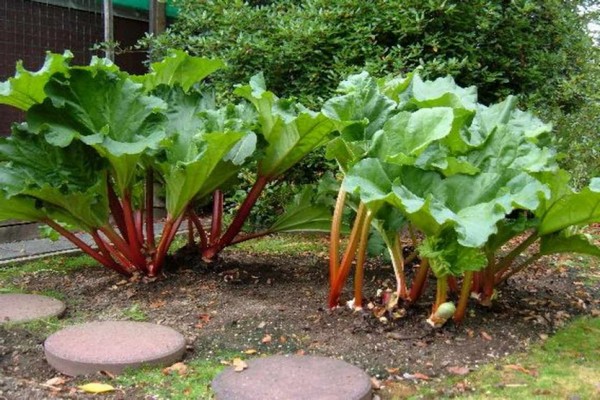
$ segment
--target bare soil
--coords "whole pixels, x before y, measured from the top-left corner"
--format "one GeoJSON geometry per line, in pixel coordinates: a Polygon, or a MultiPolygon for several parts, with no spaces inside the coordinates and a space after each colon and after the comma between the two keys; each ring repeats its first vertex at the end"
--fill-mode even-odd
{"type": "MultiPolygon", "coordinates": [[[[235,353],[247,358],[270,354],[315,354],[343,359],[363,369],[388,387],[377,394],[383,399],[410,394],[413,386],[449,375],[466,373],[483,364],[496,362],[505,355],[525,350],[533,343],[541,341],[575,316],[596,313],[600,306],[600,288],[597,282],[584,281],[578,269],[561,266],[563,259],[545,259],[520,276],[510,279],[491,308],[484,308],[472,302],[467,320],[460,326],[450,323],[436,331],[424,322],[429,313],[435,285],[431,280],[423,299],[408,310],[403,317],[382,322],[368,310],[357,312],[342,308],[331,311],[326,308],[327,286],[327,260],[324,254],[301,254],[294,256],[254,254],[239,250],[227,250],[216,264],[208,265],[198,262],[196,257],[181,255],[170,260],[170,265],[178,267],[167,272],[165,277],[151,282],[144,279],[126,280],[110,271],[97,267],[84,268],[66,275],[50,272],[22,276],[12,283],[30,292],[58,291],[64,295],[69,323],[99,320],[126,319],[132,308],[146,315],[147,321],[168,325],[183,333],[189,344],[184,363],[197,358],[219,359],[219,355],[235,353]]],[[[42,348],[46,333],[29,328],[0,326],[0,400],[8,399],[85,398],[90,397],[74,389],[79,383],[105,377],[66,378],[66,383],[57,388],[47,384],[49,379],[59,376],[45,361],[42,348]]],[[[392,267],[381,261],[372,261],[366,272],[366,302],[377,303],[376,291],[392,284],[392,267]]],[[[145,398],[138,388],[125,388],[102,398],[127,399],[145,398]]],[[[343,299],[351,298],[350,283],[343,299]]]]}

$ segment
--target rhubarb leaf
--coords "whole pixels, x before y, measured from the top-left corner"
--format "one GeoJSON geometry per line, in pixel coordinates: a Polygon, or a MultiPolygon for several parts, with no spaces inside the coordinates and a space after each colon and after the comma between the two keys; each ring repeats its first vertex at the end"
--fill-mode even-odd
{"type": "Polygon", "coordinates": [[[17,63],[15,76],[10,78],[6,81],[0,83],[0,104],[6,104],[20,109],[24,111],[28,110],[32,105],[42,103],[46,96],[44,91],[44,87],[54,73],[66,73],[73,55],[70,51],[66,51],[62,54],[47,53],[44,63],[40,70],[33,72],[27,71],[23,66],[21,61],[17,63]]]}
{"type": "Polygon", "coordinates": [[[600,247],[594,244],[585,235],[581,234],[569,235],[564,230],[558,233],[542,236],[540,243],[540,248],[539,253],[545,255],[559,253],[578,253],[591,255],[600,257],[600,247]]]}
{"type": "Polygon", "coordinates": [[[322,113],[310,111],[299,105],[292,104],[287,100],[278,99],[273,93],[266,90],[264,79],[261,74],[252,78],[250,84],[237,89],[236,93],[244,97],[255,106],[259,117],[259,124],[258,133],[262,135],[266,142],[263,158],[259,162],[258,171],[259,175],[273,179],[281,175],[314,149],[325,143],[335,128],[333,121],[322,113]]]}
{"type": "Polygon", "coordinates": [[[87,230],[93,227],[99,227],[108,223],[108,209],[106,184],[105,163],[93,150],[78,141],[64,148],[51,145],[41,136],[22,130],[15,129],[10,137],[0,139],[0,185],[6,199],[11,200],[23,199],[22,205],[32,205],[28,199],[36,199],[31,215],[38,217],[42,206],[46,215],[87,230]]]}
{"type": "Polygon", "coordinates": [[[485,255],[481,249],[461,246],[452,232],[445,232],[439,236],[429,236],[423,241],[419,247],[419,252],[421,256],[428,259],[432,270],[437,278],[444,278],[450,276],[458,276],[467,271],[480,271],[487,263],[485,255]]]}
{"type": "Polygon", "coordinates": [[[115,180],[117,193],[122,196],[130,187],[135,177],[140,159],[148,149],[157,149],[165,136],[163,124],[166,103],[157,97],[145,95],[142,86],[128,79],[127,75],[109,70],[72,69],[68,77],[59,75],[52,78],[45,87],[48,96],[42,104],[31,107],[27,115],[27,122],[33,131],[44,135],[51,144],[58,146],[67,146],[75,139],[80,140],[94,148],[103,157],[107,158],[112,168],[112,174],[115,180]]]}
{"type": "Polygon", "coordinates": [[[414,112],[402,112],[389,119],[387,123],[383,126],[384,143],[381,143],[380,157],[390,162],[397,162],[402,165],[407,161],[418,156],[432,143],[440,140],[449,135],[452,129],[454,118],[453,109],[446,107],[421,109],[414,112]]]}
{"type": "MultiPolygon", "coordinates": [[[[21,195],[9,197],[3,190],[0,190],[0,221],[12,219],[29,222],[37,222],[41,221],[46,217],[46,213],[38,206],[38,202],[34,197],[21,195]]],[[[2,174],[2,166],[0,166],[0,174],[2,174]]]]}
{"type": "MultiPolygon", "coordinates": [[[[166,187],[166,207],[170,216],[177,217],[183,212],[191,200],[197,196],[215,169],[232,148],[245,134],[230,130],[229,127],[240,128],[243,123],[225,122],[227,109],[215,110],[205,110],[206,105],[201,94],[197,93],[184,93],[182,89],[176,87],[168,91],[158,91],[168,104],[167,119],[164,127],[168,138],[163,143],[162,149],[158,155],[157,168],[160,172],[166,187]],[[213,131],[213,129],[222,129],[222,131],[213,131]]],[[[237,167],[233,166],[233,170],[237,171],[237,167]]]]}
{"type": "Polygon", "coordinates": [[[172,50],[169,55],[159,62],[152,63],[148,74],[131,77],[134,81],[142,83],[147,91],[151,91],[163,84],[170,86],[180,85],[186,93],[195,84],[201,81],[209,75],[216,71],[225,67],[225,63],[220,60],[189,56],[186,52],[179,50],[172,50]]]}
{"type": "Polygon", "coordinates": [[[315,195],[312,187],[309,186],[302,190],[285,209],[284,213],[278,218],[268,230],[270,232],[294,232],[298,231],[329,232],[331,228],[331,208],[323,204],[316,203],[315,195]]]}
{"type": "Polygon", "coordinates": [[[600,221],[600,178],[593,178],[589,186],[578,192],[573,192],[564,195],[553,202],[543,215],[538,230],[540,235],[545,235],[556,232],[571,226],[587,224],[600,221]]]}

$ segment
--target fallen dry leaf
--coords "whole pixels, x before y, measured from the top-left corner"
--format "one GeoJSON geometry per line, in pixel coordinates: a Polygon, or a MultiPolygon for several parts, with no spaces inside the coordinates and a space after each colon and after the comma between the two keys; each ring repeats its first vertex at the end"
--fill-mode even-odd
{"type": "Polygon", "coordinates": [[[509,365],[505,365],[504,367],[506,370],[510,370],[517,371],[533,376],[537,376],[538,374],[536,370],[529,370],[518,364],[514,364],[509,365]]]}
{"type": "Polygon", "coordinates": [[[78,386],[78,390],[79,389],[87,393],[105,393],[114,391],[115,389],[114,387],[108,384],[100,383],[89,383],[84,385],[78,386]]]}
{"type": "Polygon", "coordinates": [[[482,338],[488,341],[491,341],[492,340],[492,336],[487,333],[488,332],[483,331],[482,330],[480,334],[482,338]]]}
{"type": "Polygon", "coordinates": [[[187,365],[182,362],[178,362],[168,367],[163,369],[162,372],[163,374],[168,375],[173,373],[177,373],[179,376],[183,376],[187,374],[188,373],[188,369],[187,365]]]}
{"type": "Polygon", "coordinates": [[[305,353],[305,351],[301,349],[299,350],[297,350],[295,354],[301,356],[303,356],[305,353]]]}
{"type": "Polygon", "coordinates": [[[270,343],[272,340],[272,338],[270,334],[267,334],[262,338],[261,343],[266,344],[270,343]]]}
{"type": "Polygon", "coordinates": [[[452,374],[461,376],[466,375],[470,372],[470,371],[468,367],[452,366],[447,368],[448,372],[449,372],[452,374]]]}
{"type": "Polygon", "coordinates": [[[66,381],[64,378],[60,377],[55,377],[50,379],[45,382],[45,385],[51,386],[55,386],[62,385],[66,383],[66,381]]]}
{"type": "Polygon", "coordinates": [[[199,320],[205,323],[209,322],[211,318],[211,315],[209,314],[202,314],[198,316],[199,320]]]}
{"type": "Polygon", "coordinates": [[[248,368],[248,366],[246,362],[239,358],[234,358],[236,359],[233,359],[232,363],[235,372],[241,372],[247,368],[248,368]]]}
{"type": "Polygon", "coordinates": [[[166,304],[166,300],[158,299],[160,300],[156,300],[150,303],[149,307],[152,309],[157,309],[162,307],[166,304]]]}
{"type": "Polygon", "coordinates": [[[247,349],[249,350],[245,350],[244,353],[248,355],[252,355],[257,353],[257,350],[255,349],[247,349]]]}
{"type": "Polygon", "coordinates": [[[380,380],[379,380],[375,377],[371,377],[371,385],[373,390],[380,390],[382,385],[380,380]]]}
{"type": "Polygon", "coordinates": [[[100,374],[106,376],[111,379],[115,379],[116,377],[116,375],[115,374],[108,371],[102,370],[101,369],[100,374]]]}
{"type": "Polygon", "coordinates": [[[386,371],[390,374],[397,374],[399,372],[399,368],[386,368],[386,371]]]}
{"type": "Polygon", "coordinates": [[[417,379],[424,380],[429,380],[430,378],[430,377],[424,374],[417,372],[413,374],[413,377],[417,379]]]}

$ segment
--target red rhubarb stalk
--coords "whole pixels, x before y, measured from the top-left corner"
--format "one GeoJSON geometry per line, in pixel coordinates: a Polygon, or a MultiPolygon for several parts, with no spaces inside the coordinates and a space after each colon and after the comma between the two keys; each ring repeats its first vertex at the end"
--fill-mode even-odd
{"type": "Polygon", "coordinates": [[[136,233],[137,239],[140,244],[143,244],[144,242],[143,222],[143,218],[142,211],[138,210],[134,210],[134,218],[136,233]]]}
{"type": "Polygon", "coordinates": [[[150,266],[149,271],[149,276],[156,276],[161,270],[169,248],[186,213],[182,213],[178,218],[174,219],[169,216],[163,228],[163,232],[160,239],[153,262],[150,266]]]}
{"type": "Polygon", "coordinates": [[[329,251],[329,273],[330,285],[333,285],[335,276],[336,276],[339,269],[339,249],[341,228],[343,217],[343,210],[345,205],[346,193],[344,190],[340,189],[337,197],[333,215],[329,251]]]}
{"type": "Polygon", "coordinates": [[[222,226],[223,206],[223,192],[220,190],[216,190],[213,195],[213,206],[211,226],[210,237],[210,245],[216,244],[220,238],[222,226]]]}
{"type": "Polygon", "coordinates": [[[199,234],[200,238],[200,247],[201,249],[205,249],[208,245],[208,239],[205,231],[202,225],[200,220],[197,215],[191,207],[188,207],[188,217],[191,222],[192,222],[199,234]]]}
{"type": "MultiPolygon", "coordinates": [[[[107,251],[113,259],[114,259],[122,266],[126,268],[130,271],[140,270],[140,268],[136,266],[126,257],[116,249],[116,248],[109,244],[105,244],[104,247],[105,251],[107,251]]],[[[100,243],[103,243],[102,238],[98,235],[99,242],[94,238],[96,242],[100,248],[100,243]]],[[[140,271],[145,271],[144,269],[140,271]]]]}
{"type": "Polygon", "coordinates": [[[437,310],[439,306],[447,301],[447,288],[448,290],[447,283],[448,281],[446,276],[442,276],[437,278],[436,300],[434,305],[432,314],[434,314],[437,310]]]}
{"type": "Polygon", "coordinates": [[[427,279],[430,267],[429,266],[429,258],[422,258],[421,264],[412,282],[410,291],[409,296],[409,302],[413,303],[417,301],[421,297],[425,283],[427,279]]]}
{"type": "Polygon", "coordinates": [[[146,239],[149,253],[152,254],[156,246],[155,234],[154,229],[154,183],[153,172],[150,168],[146,173],[145,188],[145,219],[146,239]]]}
{"type": "Polygon", "coordinates": [[[127,232],[127,240],[130,250],[131,254],[133,254],[136,260],[144,258],[141,252],[142,243],[138,239],[137,228],[136,230],[134,211],[133,213],[131,194],[132,193],[126,192],[121,202],[123,209],[124,218],[127,232]]]}
{"type": "Polygon", "coordinates": [[[373,217],[370,211],[366,216],[361,229],[360,242],[358,249],[355,271],[354,284],[354,307],[358,309],[362,309],[362,290],[364,275],[364,265],[366,257],[366,253],[371,222],[373,217]]]}
{"type": "Polygon", "coordinates": [[[137,270],[146,271],[146,263],[142,256],[137,256],[131,252],[130,248],[126,242],[115,232],[112,226],[108,225],[99,229],[108,239],[118,251],[128,258],[136,267],[137,270]]]}
{"type": "Polygon", "coordinates": [[[450,276],[446,279],[448,279],[448,286],[451,293],[456,293],[459,291],[457,282],[456,277],[452,276],[450,276]]]}
{"type": "Polygon", "coordinates": [[[496,284],[500,282],[502,278],[510,268],[516,258],[535,242],[538,238],[537,232],[533,231],[528,237],[498,262],[494,269],[496,284]]]}
{"type": "Polygon", "coordinates": [[[193,247],[195,243],[194,232],[194,225],[192,219],[188,216],[187,224],[188,226],[187,245],[189,248],[193,247]]]}
{"type": "Polygon", "coordinates": [[[245,199],[229,227],[225,233],[218,242],[210,246],[203,251],[202,258],[206,261],[212,261],[221,250],[231,244],[231,243],[240,232],[254,205],[265,187],[269,181],[269,178],[265,176],[258,176],[252,188],[245,199]]]}
{"type": "Polygon", "coordinates": [[[389,251],[396,279],[397,287],[396,293],[400,299],[407,300],[408,298],[406,279],[404,269],[404,262],[399,235],[396,235],[388,245],[388,251],[389,251]]]}
{"type": "Polygon", "coordinates": [[[110,181],[110,177],[107,177],[107,182],[109,205],[111,212],[111,214],[118,229],[122,236],[126,238],[126,229],[123,210],[119,199],[110,181]]]}
{"type": "Polygon", "coordinates": [[[75,235],[75,234],[64,228],[59,224],[50,219],[46,219],[42,221],[58,232],[64,237],[70,241],[87,254],[102,265],[112,269],[124,275],[131,275],[130,273],[118,266],[115,270],[116,263],[111,259],[106,257],[91,247],[86,243],[75,235]]]}
{"type": "Polygon", "coordinates": [[[232,245],[244,242],[248,240],[249,240],[261,237],[268,235],[272,233],[273,232],[269,230],[265,230],[263,231],[255,232],[243,235],[239,235],[229,244],[232,245]]]}
{"type": "Polygon", "coordinates": [[[362,230],[362,226],[364,222],[366,211],[364,204],[362,202],[359,206],[349,240],[349,242],[335,277],[333,279],[333,283],[330,288],[328,303],[330,308],[334,308],[337,307],[343,286],[348,275],[357,250],[359,240],[359,236],[362,230]]]}
{"type": "Polygon", "coordinates": [[[474,273],[471,271],[465,271],[461,289],[460,296],[456,310],[453,319],[458,324],[462,323],[465,316],[468,303],[470,297],[473,278],[474,273]]]}

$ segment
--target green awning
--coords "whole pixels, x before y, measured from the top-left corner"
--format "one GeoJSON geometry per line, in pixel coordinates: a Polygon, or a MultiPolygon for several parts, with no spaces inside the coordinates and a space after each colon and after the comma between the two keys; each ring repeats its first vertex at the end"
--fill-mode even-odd
{"type": "MultiPolygon", "coordinates": [[[[113,0],[113,5],[125,8],[135,9],[138,10],[148,12],[149,8],[149,0],[113,0]]],[[[167,16],[171,17],[175,17],[177,14],[177,9],[174,7],[167,4],[167,16]]]]}

